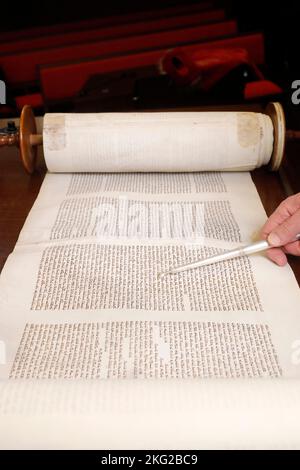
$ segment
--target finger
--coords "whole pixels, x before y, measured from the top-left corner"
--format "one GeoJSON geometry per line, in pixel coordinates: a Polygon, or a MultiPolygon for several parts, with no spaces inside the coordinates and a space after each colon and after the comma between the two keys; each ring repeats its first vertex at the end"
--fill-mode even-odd
{"type": "Polygon", "coordinates": [[[287,244],[293,241],[298,233],[300,232],[300,208],[295,213],[290,216],[274,229],[270,233],[267,238],[270,245],[275,246],[282,246],[287,244]]]}
{"type": "Polygon", "coordinates": [[[262,229],[262,234],[263,238],[267,238],[268,234],[274,230],[277,226],[281,224],[298,210],[300,209],[300,193],[297,194],[286,199],[281,203],[269,218],[265,224],[262,229]]]}
{"type": "Polygon", "coordinates": [[[285,254],[281,248],[271,248],[273,249],[268,249],[266,253],[267,253],[268,258],[275,263],[280,266],[284,266],[287,262],[287,258],[285,254]]]}
{"type": "Polygon", "coordinates": [[[296,256],[300,256],[300,243],[299,241],[295,241],[297,242],[290,243],[284,246],[283,251],[288,254],[290,254],[296,256]]]}

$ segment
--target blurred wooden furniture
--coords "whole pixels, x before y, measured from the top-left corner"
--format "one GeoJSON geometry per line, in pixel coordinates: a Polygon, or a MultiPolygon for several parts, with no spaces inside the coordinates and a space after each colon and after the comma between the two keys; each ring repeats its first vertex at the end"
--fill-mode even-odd
{"type": "MultiPolygon", "coordinates": [[[[108,54],[91,56],[84,58],[79,58],[65,62],[61,61],[57,63],[50,63],[38,66],[39,80],[44,101],[46,106],[64,102],[65,101],[72,101],[73,97],[77,95],[84,86],[91,76],[99,73],[104,74],[141,67],[156,66],[167,51],[166,47],[159,46],[146,49],[147,48],[114,54],[108,54]]],[[[264,51],[264,37],[262,33],[252,33],[249,34],[210,40],[196,41],[185,40],[181,45],[188,51],[222,48],[243,48],[247,50],[250,58],[255,64],[259,65],[263,64],[265,60],[264,51]]]]}

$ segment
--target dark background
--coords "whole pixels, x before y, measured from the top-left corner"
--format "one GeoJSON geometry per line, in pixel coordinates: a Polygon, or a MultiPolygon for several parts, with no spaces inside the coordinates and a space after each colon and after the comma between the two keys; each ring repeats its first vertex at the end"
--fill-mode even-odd
{"type": "MultiPolygon", "coordinates": [[[[299,71],[300,27],[300,1],[294,0],[275,1],[257,0],[217,0],[213,4],[226,8],[229,17],[237,18],[240,32],[260,30],[265,33],[267,63],[274,78],[280,79],[287,76],[291,77],[296,75],[299,71]]],[[[139,0],[126,0],[122,2],[114,0],[94,2],[90,0],[82,3],[68,0],[54,0],[44,1],[28,0],[24,2],[7,1],[1,1],[0,20],[0,31],[21,29],[32,26],[59,23],[120,13],[126,13],[183,4],[202,3],[201,0],[176,0],[139,0]]]]}
{"type": "MultiPolygon", "coordinates": [[[[238,23],[239,33],[263,31],[265,41],[265,62],[263,72],[266,78],[281,86],[284,92],[281,100],[285,105],[288,123],[295,128],[300,128],[300,106],[291,105],[291,82],[300,78],[299,52],[300,46],[300,0],[269,1],[263,0],[213,0],[213,6],[225,8],[227,18],[236,18],[238,23]]],[[[78,20],[146,10],[153,10],[170,6],[206,3],[205,0],[125,0],[121,2],[117,0],[101,0],[96,3],[92,1],[77,2],[68,0],[53,0],[43,1],[29,0],[25,2],[17,2],[5,0],[0,3],[0,31],[16,30],[34,26],[70,22],[78,20]]]]}

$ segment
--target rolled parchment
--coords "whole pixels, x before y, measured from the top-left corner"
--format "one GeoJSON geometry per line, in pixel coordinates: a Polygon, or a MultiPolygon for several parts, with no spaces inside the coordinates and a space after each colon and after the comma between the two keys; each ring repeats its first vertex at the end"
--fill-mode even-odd
{"type": "Polygon", "coordinates": [[[247,112],[155,112],[151,113],[56,114],[46,114],[44,119],[43,140],[45,160],[49,171],[54,172],[176,172],[199,171],[248,171],[269,163],[273,150],[273,125],[270,116],[261,113],[247,112]]]}

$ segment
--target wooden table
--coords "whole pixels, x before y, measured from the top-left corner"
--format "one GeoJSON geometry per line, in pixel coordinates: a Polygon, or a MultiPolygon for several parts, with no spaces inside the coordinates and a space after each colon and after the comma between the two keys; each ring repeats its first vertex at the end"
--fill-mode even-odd
{"type": "MultiPolygon", "coordinates": [[[[19,233],[30,210],[37,196],[46,171],[42,156],[40,155],[38,161],[38,167],[35,173],[31,176],[26,173],[22,166],[19,158],[18,151],[14,148],[0,149],[0,270],[2,269],[7,257],[12,251],[17,240],[19,233]]],[[[265,167],[252,172],[252,177],[259,193],[263,204],[268,215],[270,215],[277,206],[286,196],[280,179],[278,173],[270,173],[265,167]]],[[[290,263],[300,286],[300,258],[290,257],[290,263]]],[[[38,132],[41,125],[41,120],[38,120],[38,132]]]]}

